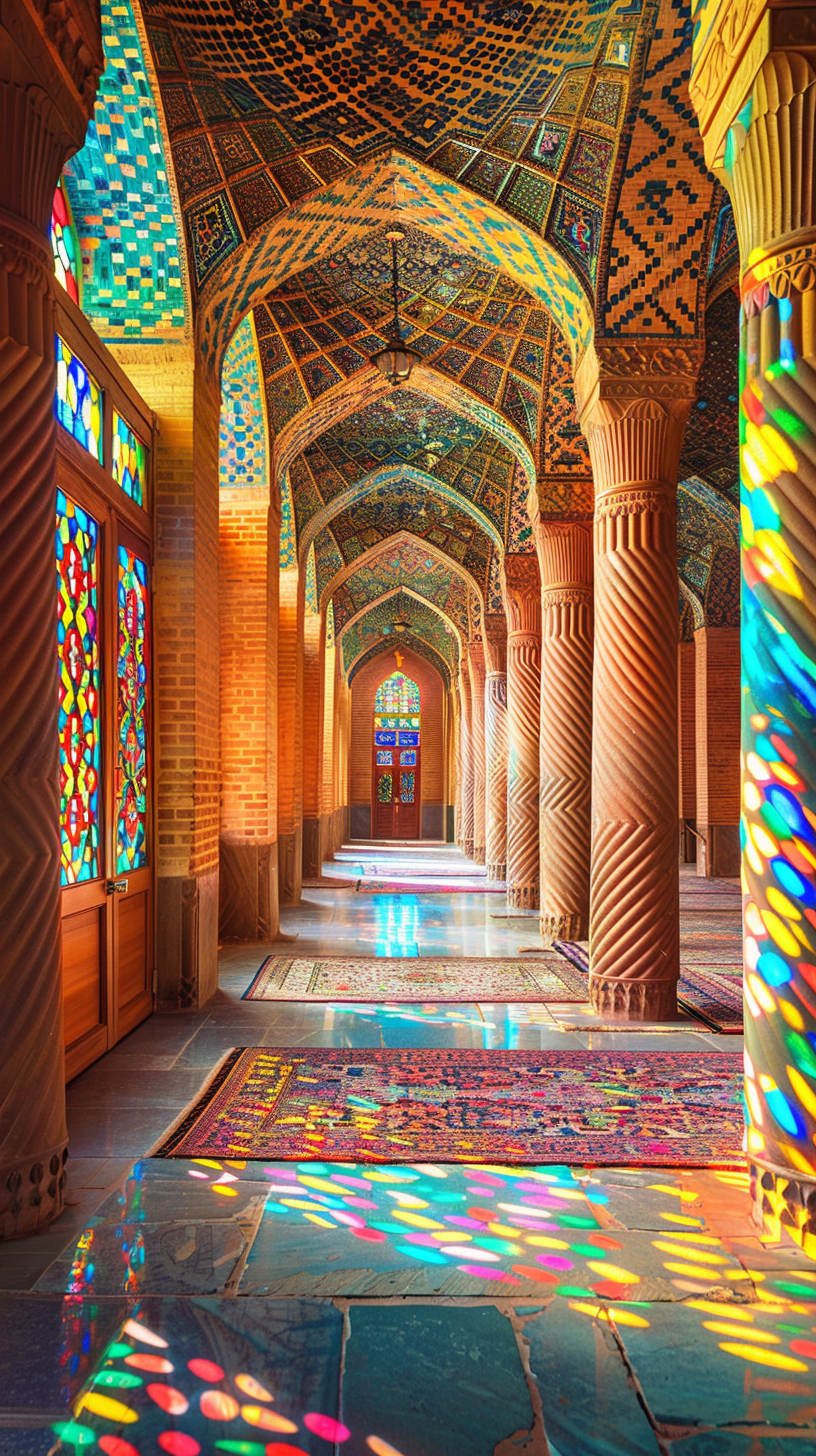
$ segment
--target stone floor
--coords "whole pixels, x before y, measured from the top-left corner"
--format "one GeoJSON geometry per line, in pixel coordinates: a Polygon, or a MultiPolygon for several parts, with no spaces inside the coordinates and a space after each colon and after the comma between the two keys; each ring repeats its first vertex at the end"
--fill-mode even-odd
{"type": "MultiPolygon", "coordinates": [[[[689,1017],[665,1027],[600,1031],[587,1005],[417,1004],[371,1006],[241,1001],[264,954],[293,950],[280,944],[225,947],[218,996],[200,1012],[153,1017],[68,1087],[70,1206],[43,1237],[0,1247],[0,1456],[42,1456],[51,1451],[128,1456],[298,1456],[512,1456],[646,1456],[763,1456],[816,1451],[816,1270],[792,1244],[763,1242],[751,1220],[745,1173],[662,1169],[510,1168],[156,1159],[148,1153],[197,1092],[223,1053],[235,1045],[452,1047],[592,1050],[605,1047],[741,1052],[742,1037],[717,1035],[689,1017]],[[427,1230],[451,1227],[463,1248],[455,1259],[441,1254],[427,1230]],[[489,1232],[465,1257],[474,1207],[489,1232]]],[[[535,916],[506,916],[503,897],[488,893],[378,895],[330,885],[332,877],[473,880],[475,868],[449,847],[354,846],[324,868],[323,882],[281,917],[300,954],[485,957],[534,953],[539,944],[535,916]]],[[[681,875],[684,929],[705,941],[706,926],[738,923],[737,887],[702,883],[681,875]]]]}

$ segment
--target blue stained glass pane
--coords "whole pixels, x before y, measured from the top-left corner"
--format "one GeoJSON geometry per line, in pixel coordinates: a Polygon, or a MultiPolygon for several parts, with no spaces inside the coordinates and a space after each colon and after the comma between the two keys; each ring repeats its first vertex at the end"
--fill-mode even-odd
{"type": "Polygon", "coordinates": [[[397,739],[396,732],[379,730],[375,732],[375,744],[378,746],[395,746],[397,739]]]}
{"type": "Polygon", "coordinates": [[[419,732],[401,730],[398,735],[400,746],[418,746],[419,742],[419,732]]]}
{"type": "Polygon", "coordinates": [[[400,753],[400,761],[401,765],[415,766],[417,762],[417,755],[416,750],[407,750],[400,753]]]}

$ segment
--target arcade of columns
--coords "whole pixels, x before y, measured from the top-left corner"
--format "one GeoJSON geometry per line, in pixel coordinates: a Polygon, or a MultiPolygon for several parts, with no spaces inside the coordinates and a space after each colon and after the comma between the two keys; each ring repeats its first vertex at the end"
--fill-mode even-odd
{"type": "MultiPolygon", "coordinates": [[[[504,558],[505,618],[486,617],[463,657],[459,683],[459,840],[466,852],[507,880],[510,906],[540,909],[544,937],[590,938],[592,1004],[604,1014],[639,1020],[672,1015],[679,968],[677,849],[678,828],[676,487],[683,431],[694,397],[702,346],[627,339],[591,343],[575,369],[576,394],[594,476],[594,551],[587,522],[534,517],[536,555],[504,558]]],[[[741,396],[745,597],[743,619],[748,1126],[747,1142],[765,1218],[793,1220],[807,1249],[816,1251],[816,1058],[816,757],[812,729],[816,698],[816,234],[813,190],[816,54],[808,8],[725,0],[700,8],[690,86],[710,165],[730,193],[740,238],[743,316],[741,396]]],[[[2,621],[15,650],[0,678],[0,963],[5,1011],[0,1059],[0,1212],[5,1237],[40,1227],[62,1208],[66,1135],[61,1062],[56,702],[53,692],[54,331],[48,217],[59,170],[83,140],[103,59],[91,0],[72,0],[46,21],[29,1],[3,10],[0,214],[0,448],[3,533],[2,621]]],[[[163,744],[159,800],[159,995],[167,1004],[201,1005],[215,989],[219,847],[218,697],[211,661],[217,636],[217,390],[193,345],[145,360],[134,347],[117,355],[159,417],[155,628],[163,744]]],[[[274,745],[279,790],[259,836],[229,835],[236,864],[249,855],[270,886],[254,933],[276,933],[277,854],[285,853],[293,896],[300,875],[297,839],[315,808],[301,801],[304,755],[317,749],[305,725],[276,723],[274,745]]],[[[296,650],[303,621],[281,584],[277,654],[266,653],[262,670],[307,678],[314,664],[296,650]]]]}

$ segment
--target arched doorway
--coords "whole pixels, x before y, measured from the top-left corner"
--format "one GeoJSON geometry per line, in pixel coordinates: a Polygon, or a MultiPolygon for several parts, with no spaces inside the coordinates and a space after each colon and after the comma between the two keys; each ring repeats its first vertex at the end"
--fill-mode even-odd
{"type": "Polygon", "coordinates": [[[372,796],[372,822],[377,839],[416,839],[420,837],[421,771],[421,695],[419,685],[404,673],[396,670],[384,679],[376,691],[374,705],[372,796]]]}

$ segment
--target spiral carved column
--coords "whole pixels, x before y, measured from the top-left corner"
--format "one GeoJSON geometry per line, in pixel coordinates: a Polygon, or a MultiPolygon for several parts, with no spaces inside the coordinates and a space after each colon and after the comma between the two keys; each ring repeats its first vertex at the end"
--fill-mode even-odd
{"type": "Polygon", "coordinates": [[[592,629],[592,536],[589,524],[539,522],[536,533],[542,584],[542,638],[540,752],[540,833],[541,933],[545,943],[554,939],[578,940],[587,938],[589,921],[593,634],[592,629]]]}
{"type": "Polygon", "coordinates": [[[508,748],[507,699],[507,624],[503,613],[483,618],[486,669],[484,696],[485,712],[485,752],[486,774],[485,797],[486,833],[486,858],[488,879],[505,881],[507,865],[507,770],[508,748]]]}
{"type": "MultiPolygon", "coordinates": [[[[24,7],[18,7],[16,46],[0,47],[0,378],[0,617],[7,646],[0,681],[0,1190],[0,1238],[12,1238],[37,1231],[64,1208],[66,1146],[61,961],[58,724],[55,552],[56,427],[53,402],[56,384],[52,258],[46,232],[54,190],[65,156],[82,144],[101,59],[101,45],[87,53],[73,90],[24,7]]],[[[54,45],[74,23],[69,5],[54,20],[54,45]]]]}
{"type": "Polygon", "coordinates": [[[730,35],[727,5],[714,20],[710,40],[695,53],[692,86],[709,164],[720,176],[732,198],[743,266],[740,421],[742,504],[742,778],[747,1149],[758,1212],[774,1238],[783,1227],[816,1259],[816,912],[816,439],[816,198],[812,184],[816,135],[816,68],[813,63],[811,7],[759,7],[755,11],[758,27],[739,62],[717,43],[730,35]]]}
{"type": "Polygon", "coordinates": [[[507,904],[516,908],[537,909],[539,904],[539,735],[541,672],[541,588],[537,559],[532,555],[506,555],[504,565],[504,580],[508,622],[507,655],[508,737],[507,904]]]}
{"type": "Polygon", "coordinates": [[[466,666],[463,662],[460,670],[459,688],[460,713],[459,718],[459,763],[460,825],[458,841],[464,853],[472,859],[474,846],[474,776],[471,728],[471,712],[469,680],[466,666]]]}
{"type": "Polygon", "coordinates": [[[473,814],[474,836],[473,857],[476,863],[484,864],[486,856],[486,817],[485,800],[486,780],[485,757],[485,656],[482,642],[475,637],[468,643],[468,662],[471,710],[471,743],[473,767],[473,814]]]}
{"type": "Polygon", "coordinates": [[[589,441],[595,481],[595,619],[590,940],[590,999],[598,1012],[631,1020],[672,1019],[676,1014],[676,988],[679,972],[679,884],[676,831],[678,780],[677,739],[677,647],[676,480],[682,434],[694,393],[696,356],[691,348],[656,348],[611,345],[606,357],[585,359],[577,372],[585,404],[582,423],[589,441]]]}

